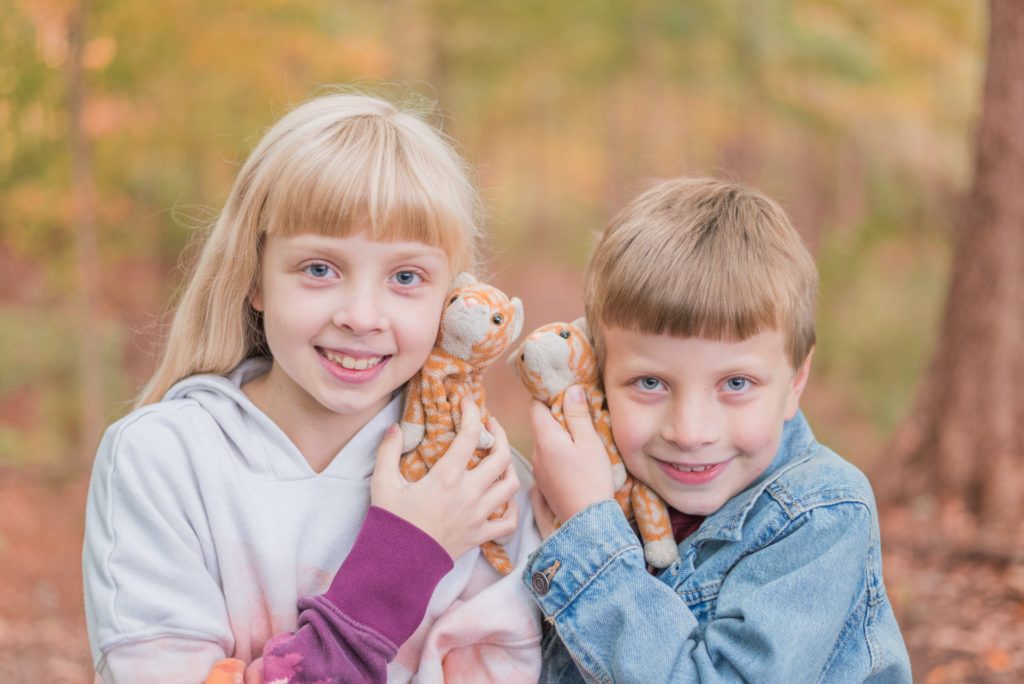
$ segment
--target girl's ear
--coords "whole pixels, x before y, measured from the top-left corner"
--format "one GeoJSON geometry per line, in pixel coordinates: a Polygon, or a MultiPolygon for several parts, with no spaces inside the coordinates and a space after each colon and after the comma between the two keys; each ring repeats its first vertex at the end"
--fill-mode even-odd
{"type": "Polygon", "coordinates": [[[261,289],[257,283],[253,288],[248,297],[249,302],[253,309],[260,312],[264,311],[261,289]]]}

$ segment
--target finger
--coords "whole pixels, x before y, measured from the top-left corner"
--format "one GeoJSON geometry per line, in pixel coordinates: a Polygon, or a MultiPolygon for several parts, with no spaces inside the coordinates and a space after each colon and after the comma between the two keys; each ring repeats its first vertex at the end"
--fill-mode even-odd
{"type": "Polygon", "coordinates": [[[401,455],[401,430],[397,424],[391,424],[386,431],[384,437],[377,450],[374,471],[375,476],[379,473],[383,475],[397,475],[399,471],[399,463],[401,455]]]}
{"type": "MultiPolygon", "coordinates": [[[[519,478],[511,464],[499,477],[488,482],[486,488],[482,490],[477,498],[478,502],[477,510],[486,511],[488,515],[501,509],[513,499],[520,486],[519,478]]],[[[471,472],[476,473],[477,469],[471,472]]]]}
{"type": "Polygon", "coordinates": [[[486,521],[485,528],[488,539],[496,539],[508,535],[515,531],[518,526],[519,512],[518,505],[515,499],[511,499],[502,515],[486,521]]]}
{"type": "Polygon", "coordinates": [[[584,439],[590,439],[596,435],[596,431],[593,425],[593,421],[587,404],[582,386],[573,384],[566,392],[563,399],[563,412],[568,430],[574,442],[584,439]]]}
{"type": "Polygon", "coordinates": [[[508,442],[507,434],[496,418],[492,414],[487,423],[487,428],[495,438],[495,443],[493,449],[507,448],[509,443],[508,442]]]}
{"type": "Polygon", "coordinates": [[[482,428],[479,409],[470,396],[463,398],[460,407],[462,414],[462,421],[458,432],[450,444],[444,458],[440,459],[433,469],[465,470],[474,453],[479,437],[482,428]]]}
{"type": "Polygon", "coordinates": [[[489,483],[501,477],[503,472],[511,468],[512,457],[510,448],[507,443],[501,444],[496,443],[489,454],[478,463],[475,468],[471,471],[472,477],[483,483],[489,483]]]}
{"type": "Polygon", "coordinates": [[[529,411],[531,426],[537,442],[547,442],[553,439],[568,439],[569,435],[558,422],[551,413],[549,407],[537,400],[532,400],[529,411]]]}
{"type": "Polygon", "coordinates": [[[529,496],[534,516],[538,529],[544,537],[548,536],[555,530],[555,515],[537,486],[533,484],[529,491],[529,496]]]}

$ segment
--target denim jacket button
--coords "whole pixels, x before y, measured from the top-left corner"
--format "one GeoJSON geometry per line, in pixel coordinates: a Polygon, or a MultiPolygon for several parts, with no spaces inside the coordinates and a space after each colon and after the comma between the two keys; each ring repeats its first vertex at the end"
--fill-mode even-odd
{"type": "Polygon", "coordinates": [[[543,596],[547,594],[550,588],[550,582],[548,578],[544,573],[537,571],[532,574],[531,579],[531,586],[535,593],[541,596],[543,596]]]}

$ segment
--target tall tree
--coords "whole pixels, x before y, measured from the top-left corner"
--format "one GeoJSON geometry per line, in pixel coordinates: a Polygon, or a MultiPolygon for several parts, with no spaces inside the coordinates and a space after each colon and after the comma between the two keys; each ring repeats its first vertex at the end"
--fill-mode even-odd
{"type": "Polygon", "coordinates": [[[990,0],[988,61],[976,141],[974,176],[956,238],[951,283],[936,350],[911,414],[898,433],[895,446],[898,468],[890,469],[882,483],[889,495],[907,500],[922,494],[933,494],[940,504],[958,502],[988,527],[1005,530],[1024,521],[1024,352],[1024,267],[1024,193],[1021,189],[1024,168],[1024,4],[1018,0],[990,0]]]}
{"type": "Polygon", "coordinates": [[[69,140],[74,221],[76,275],[75,279],[80,386],[80,429],[79,450],[83,460],[92,452],[103,425],[104,415],[102,360],[97,320],[99,288],[99,267],[96,198],[91,149],[84,126],[85,92],[83,61],[89,0],[80,0],[72,7],[68,22],[68,43],[67,76],[69,140]]]}

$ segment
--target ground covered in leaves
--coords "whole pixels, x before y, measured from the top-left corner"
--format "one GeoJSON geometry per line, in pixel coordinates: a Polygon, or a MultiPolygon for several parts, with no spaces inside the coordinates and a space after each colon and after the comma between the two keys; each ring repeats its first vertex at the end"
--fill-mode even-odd
{"type": "MultiPolygon", "coordinates": [[[[908,645],[917,682],[928,684],[982,683],[1005,684],[1024,682],[1024,543],[979,544],[966,519],[953,512],[938,514],[895,509],[883,511],[883,536],[887,587],[908,645]]],[[[21,471],[0,471],[0,681],[20,683],[46,682],[50,684],[90,682],[92,678],[82,599],[80,556],[87,484],[84,478],[64,479],[21,471]]]]}

